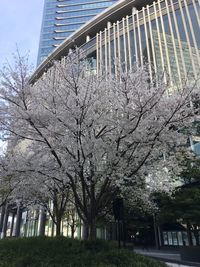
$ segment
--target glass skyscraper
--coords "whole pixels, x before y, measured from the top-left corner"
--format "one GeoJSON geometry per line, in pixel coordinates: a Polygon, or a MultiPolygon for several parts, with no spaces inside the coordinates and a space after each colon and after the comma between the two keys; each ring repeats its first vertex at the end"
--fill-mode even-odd
{"type": "Polygon", "coordinates": [[[44,6],[42,26],[41,29],[40,42],[39,47],[37,64],[39,65],[61,42],[69,36],[76,30],[93,17],[104,10],[106,8],[112,5],[112,4],[118,0],[45,0],[44,6]]]}

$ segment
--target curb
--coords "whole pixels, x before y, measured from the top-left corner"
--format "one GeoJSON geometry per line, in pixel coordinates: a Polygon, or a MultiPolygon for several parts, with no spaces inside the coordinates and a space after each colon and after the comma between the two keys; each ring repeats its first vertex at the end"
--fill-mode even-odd
{"type": "Polygon", "coordinates": [[[180,261],[182,260],[178,261],[180,260],[174,260],[158,257],[144,255],[151,258],[156,259],[163,262],[179,264],[189,266],[196,267],[200,267],[200,264],[196,262],[180,261]]]}

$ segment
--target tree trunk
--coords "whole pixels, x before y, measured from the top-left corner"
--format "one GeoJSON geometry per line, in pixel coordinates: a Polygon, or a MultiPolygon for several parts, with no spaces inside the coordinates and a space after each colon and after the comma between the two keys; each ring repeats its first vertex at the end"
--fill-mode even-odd
{"type": "Polygon", "coordinates": [[[46,217],[46,211],[42,209],[40,210],[39,221],[39,236],[43,236],[45,235],[45,231],[46,217]]]}
{"type": "Polygon", "coordinates": [[[199,246],[200,245],[199,238],[199,229],[198,231],[196,224],[194,227],[194,234],[196,241],[196,245],[199,246]]]}
{"type": "Polygon", "coordinates": [[[3,224],[2,235],[2,236],[0,237],[5,238],[7,233],[7,228],[9,213],[8,206],[6,206],[6,210],[5,211],[3,224]]]}
{"type": "Polygon", "coordinates": [[[96,225],[95,220],[91,220],[89,223],[89,234],[88,239],[91,240],[95,240],[96,238],[96,225]]]}
{"type": "Polygon", "coordinates": [[[83,226],[82,237],[83,240],[87,240],[89,236],[89,228],[88,224],[84,222],[83,226]]]}
{"type": "Polygon", "coordinates": [[[5,213],[5,205],[3,205],[1,209],[0,223],[0,238],[1,238],[3,226],[4,219],[5,213]]]}
{"type": "Polygon", "coordinates": [[[61,236],[61,218],[57,218],[56,229],[56,236],[61,236]]]}
{"type": "Polygon", "coordinates": [[[74,223],[71,227],[71,238],[74,239],[75,229],[74,223]]]}
{"type": "Polygon", "coordinates": [[[192,235],[191,231],[191,227],[190,223],[187,223],[187,228],[188,236],[189,246],[193,246],[192,235]]]}

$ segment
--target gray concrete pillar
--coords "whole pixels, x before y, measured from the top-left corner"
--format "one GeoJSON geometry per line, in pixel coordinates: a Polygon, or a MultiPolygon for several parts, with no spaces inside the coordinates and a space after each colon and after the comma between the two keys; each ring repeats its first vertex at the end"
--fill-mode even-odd
{"type": "Polygon", "coordinates": [[[107,29],[110,29],[112,26],[112,24],[109,20],[107,23],[107,29]]]}
{"type": "Polygon", "coordinates": [[[1,208],[0,222],[0,238],[2,234],[2,232],[4,219],[5,211],[5,206],[4,204],[1,208]]]}
{"type": "Polygon", "coordinates": [[[10,232],[10,237],[12,237],[13,233],[14,225],[15,213],[12,213],[11,227],[10,232]]]}
{"type": "MultiPolygon", "coordinates": [[[[52,219],[52,224],[51,235],[53,238],[54,234],[54,223],[52,219]]],[[[68,231],[68,228],[67,229],[68,231]]]]}
{"type": "Polygon", "coordinates": [[[39,220],[39,236],[43,236],[45,235],[45,231],[46,217],[46,211],[42,210],[40,211],[39,220]]]}
{"type": "Polygon", "coordinates": [[[22,210],[21,205],[18,205],[17,209],[16,222],[15,230],[14,235],[15,237],[19,237],[20,235],[20,230],[22,218],[22,210]]]}
{"type": "Polygon", "coordinates": [[[6,206],[5,211],[5,213],[3,223],[2,233],[1,237],[4,238],[6,237],[7,227],[8,221],[9,211],[8,206],[6,206]]]}
{"type": "Polygon", "coordinates": [[[87,35],[86,38],[86,42],[89,42],[91,38],[90,39],[90,35],[87,35]]]}
{"type": "Polygon", "coordinates": [[[136,7],[132,7],[132,14],[135,14],[137,11],[136,7]]]}

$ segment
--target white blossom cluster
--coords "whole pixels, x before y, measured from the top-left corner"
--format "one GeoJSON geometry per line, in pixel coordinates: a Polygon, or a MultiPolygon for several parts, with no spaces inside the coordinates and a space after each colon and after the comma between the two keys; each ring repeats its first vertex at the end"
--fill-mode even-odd
{"type": "Polygon", "coordinates": [[[179,147],[184,144],[187,137],[184,133],[192,124],[194,111],[191,106],[191,96],[196,89],[196,84],[186,84],[181,88],[169,94],[167,85],[157,79],[151,83],[145,67],[136,67],[127,73],[121,71],[117,74],[89,74],[87,59],[79,59],[79,50],[70,54],[60,62],[57,62],[32,85],[28,81],[29,74],[27,65],[24,58],[20,57],[14,69],[9,69],[2,72],[0,91],[1,100],[0,113],[0,129],[8,143],[7,155],[4,157],[7,162],[5,170],[1,172],[1,180],[12,176],[10,180],[13,185],[12,197],[34,205],[47,203],[49,199],[60,207],[70,201],[76,206],[76,210],[83,221],[90,226],[92,233],[93,226],[97,220],[106,214],[114,198],[119,194],[126,192],[126,188],[134,188],[135,195],[140,191],[140,196],[146,199],[147,193],[158,190],[171,191],[174,185],[170,170],[175,163],[173,153],[179,147]],[[163,161],[163,155],[167,156],[167,160],[163,161]]]}

